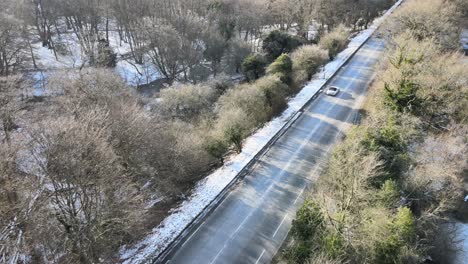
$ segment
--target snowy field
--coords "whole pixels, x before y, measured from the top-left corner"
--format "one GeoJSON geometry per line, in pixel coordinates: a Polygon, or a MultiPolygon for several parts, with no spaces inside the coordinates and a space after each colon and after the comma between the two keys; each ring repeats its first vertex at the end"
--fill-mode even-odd
{"type": "Polygon", "coordinates": [[[180,207],[173,210],[170,215],[143,240],[130,248],[122,247],[120,251],[120,256],[124,263],[128,264],[145,263],[157,258],[175,239],[177,239],[192,222],[209,207],[230,184],[258,153],[268,146],[269,142],[273,138],[292,122],[289,122],[297,117],[299,112],[307,103],[323,86],[352,56],[370,37],[383,21],[403,0],[400,0],[380,18],[376,19],[368,29],[360,32],[357,36],[352,39],[347,48],[338,55],[335,60],[330,62],[324,67],[323,71],[314,76],[313,80],[306,85],[299,94],[290,100],[288,104],[288,108],[283,112],[281,116],[276,118],[267,124],[246,140],[242,153],[229,158],[225,165],[214,172],[198,183],[194,190],[193,195],[187,200],[182,203],[180,207]]]}

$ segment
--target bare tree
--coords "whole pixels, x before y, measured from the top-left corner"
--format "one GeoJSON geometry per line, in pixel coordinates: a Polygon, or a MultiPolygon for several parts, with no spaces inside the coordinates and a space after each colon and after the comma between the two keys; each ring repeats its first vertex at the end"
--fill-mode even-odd
{"type": "Polygon", "coordinates": [[[11,140],[10,135],[11,131],[15,129],[15,125],[14,121],[16,113],[18,112],[21,106],[19,102],[23,95],[25,83],[24,79],[20,76],[16,75],[14,76],[0,77],[0,119],[2,122],[2,127],[5,139],[5,141],[9,144],[11,140]]]}
{"type": "Polygon", "coordinates": [[[22,52],[24,48],[24,45],[20,38],[21,34],[21,30],[19,26],[22,22],[12,16],[7,14],[3,12],[0,12],[0,75],[9,75],[13,73],[20,67],[23,60],[24,55],[22,52]]]}
{"type": "Polygon", "coordinates": [[[174,27],[170,25],[161,26],[155,25],[148,33],[150,40],[150,56],[153,62],[163,76],[171,83],[177,79],[183,74],[183,79],[188,81],[188,72],[196,65],[200,63],[203,50],[196,38],[190,39],[182,34],[174,27]]]}
{"type": "Polygon", "coordinates": [[[33,24],[36,29],[43,46],[50,48],[54,48],[52,38],[52,27],[57,25],[57,12],[56,7],[60,4],[54,0],[34,0],[28,2],[33,5],[34,19],[33,24]]]}
{"type": "Polygon", "coordinates": [[[143,58],[147,50],[148,41],[145,32],[145,22],[151,15],[150,2],[146,0],[130,1],[132,0],[127,0],[123,1],[111,1],[110,8],[113,16],[116,20],[121,39],[122,39],[130,45],[131,54],[136,63],[141,64],[143,63],[143,58]]]}
{"type": "MultiPolygon", "coordinates": [[[[26,255],[30,256],[34,255],[35,248],[40,245],[37,231],[43,228],[37,228],[43,226],[47,226],[47,221],[44,221],[42,209],[46,203],[46,194],[42,178],[35,175],[29,175],[19,170],[20,154],[21,146],[9,144],[0,143],[0,261],[3,263],[17,263],[26,255]]],[[[59,249],[56,245],[54,248],[59,249]]]]}
{"type": "Polygon", "coordinates": [[[96,110],[84,114],[77,120],[70,118],[62,118],[56,121],[47,121],[47,128],[35,137],[36,142],[44,150],[41,155],[45,161],[42,166],[43,173],[51,187],[50,200],[55,219],[60,225],[60,229],[63,234],[67,261],[85,263],[97,263],[100,258],[109,256],[122,242],[129,233],[129,222],[134,222],[133,213],[131,209],[132,201],[135,197],[135,191],[127,181],[124,170],[119,164],[119,160],[108,141],[109,135],[105,126],[95,126],[95,120],[106,114],[96,110]]]}
{"type": "Polygon", "coordinates": [[[97,43],[99,39],[99,25],[101,22],[101,15],[103,4],[100,0],[67,0],[59,2],[62,13],[66,20],[67,26],[72,29],[80,44],[82,52],[92,65],[93,64],[96,53],[97,43]]]}
{"type": "Polygon", "coordinates": [[[160,94],[161,102],[158,107],[163,115],[172,118],[179,118],[188,121],[200,116],[204,112],[209,112],[217,98],[215,90],[209,86],[193,85],[182,85],[184,86],[179,86],[163,89],[160,94]]]}

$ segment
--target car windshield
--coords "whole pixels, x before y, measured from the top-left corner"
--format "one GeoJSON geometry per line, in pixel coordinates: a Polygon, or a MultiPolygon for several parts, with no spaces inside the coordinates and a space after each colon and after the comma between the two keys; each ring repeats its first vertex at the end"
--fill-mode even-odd
{"type": "Polygon", "coordinates": [[[331,87],[330,86],[329,90],[335,91],[339,89],[335,87],[331,87]]]}

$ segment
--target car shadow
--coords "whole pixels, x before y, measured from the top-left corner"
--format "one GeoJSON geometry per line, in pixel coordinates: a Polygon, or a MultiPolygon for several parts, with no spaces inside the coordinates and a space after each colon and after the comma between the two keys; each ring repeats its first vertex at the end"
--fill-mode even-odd
{"type": "Polygon", "coordinates": [[[355,99],[351,93],[345,92],[342,91],[338,96],[339,99],[348,100],[353,100],[355,99]]]}

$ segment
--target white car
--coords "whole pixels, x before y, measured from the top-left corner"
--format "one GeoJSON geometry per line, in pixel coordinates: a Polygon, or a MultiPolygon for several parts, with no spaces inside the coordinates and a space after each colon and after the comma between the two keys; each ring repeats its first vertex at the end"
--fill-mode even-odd
{"type": "Polygon", "coordinates": [[[325,93],[330,96],[336,96],[340,91],[341,90],[337,87],[335,86],[331,86],[327,88],[325,93]]]}

